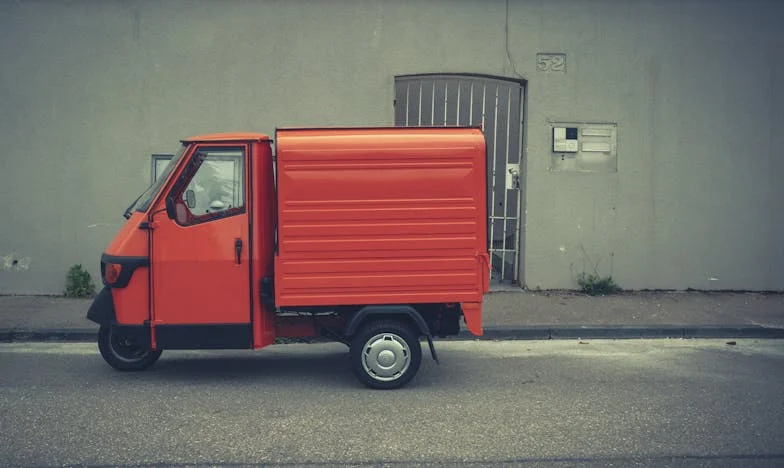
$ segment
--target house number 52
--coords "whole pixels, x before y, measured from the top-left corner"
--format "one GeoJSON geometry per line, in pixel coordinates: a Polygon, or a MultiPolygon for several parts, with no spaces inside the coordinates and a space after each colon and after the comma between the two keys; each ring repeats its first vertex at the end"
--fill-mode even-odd
{"type": "Polygon", "coordinates": [[[566,72],[566,54],[560,53],[538,53],[536,63],[538,71],[553,72],[566,72]]]}

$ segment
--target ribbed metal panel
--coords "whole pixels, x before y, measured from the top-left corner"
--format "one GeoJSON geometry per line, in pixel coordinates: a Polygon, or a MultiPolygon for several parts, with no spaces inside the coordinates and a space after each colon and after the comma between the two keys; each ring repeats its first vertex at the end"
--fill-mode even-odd
{"type": "Polygon", "coordinates": [[[276,260],[276,304],[281,305],[323,305],[404,303],[481,302],[486,275],[481,258],[486,244],[484,186],[485,158],[481,135],[474,129],[455,129],[451,131],[419,129],[414,130],[388,129],[287,130],[278,132],[279,250],[276,260]]]}

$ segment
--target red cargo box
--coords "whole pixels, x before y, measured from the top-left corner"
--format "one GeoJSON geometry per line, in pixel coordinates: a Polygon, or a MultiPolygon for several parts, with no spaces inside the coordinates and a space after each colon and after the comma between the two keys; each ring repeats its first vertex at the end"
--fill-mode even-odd
{"type": "Polygon", "coordinates": [[[278,252],[275,258],[275,299],[278,306],[444,303],[480,303],[489,283],[487,244],[486,147],[483,133],[477,128],[399,128],[326,129],[281,129],[276,132],[278,203],[278,252]]]}

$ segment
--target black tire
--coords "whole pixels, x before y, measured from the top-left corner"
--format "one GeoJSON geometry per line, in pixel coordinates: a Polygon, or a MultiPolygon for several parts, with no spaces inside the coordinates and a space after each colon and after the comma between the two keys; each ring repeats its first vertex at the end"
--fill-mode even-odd
{"type": "Polygon", "coordinates": [[[417,373],[421,364],[422,354],[418,335],[407,326],[397,321],[373,321],[362,327],[353,337],[350,346],[350,359],[352,370],[358,379],[366,386],[377,389],[393,389],[400,388],[411,380],[417,373]]]}
{"type": "Polygon", "coordinates": [[[99,331],[98,342],[99,352],[106,362],[116,370],[125,371],[140,371],[148,368],[156,362],[160,356],[162,352],[161,350],[154,351],[154,350],[134,344],[117,333],[115,329],[109,326],[101,326],[99,331]]]}

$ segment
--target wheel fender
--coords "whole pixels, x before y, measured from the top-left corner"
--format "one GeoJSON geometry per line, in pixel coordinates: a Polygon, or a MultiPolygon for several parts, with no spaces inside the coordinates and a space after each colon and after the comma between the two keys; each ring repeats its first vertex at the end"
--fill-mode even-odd
{"type": "Polygon", "coordinates": [[[424,319],[413,307],[406,305],[385,305],[381,306],[366,306],[359,310],[349,321],[345,329],[344,335],[348,337],[353,335],[363,321],[369,317],[374,316],[383,316],[387,317],[402,316],[409,317],[418,328],[420,333],[427,338],[432,357],[438,364],[438,358],[432,340],[432,335],[424,319]]]}
{"type": "Polygon", "coordinates": [[[116,321],[116,314],[110,287],[104,287],[95,298],[88,311],[87,316],[88,319],[102,326],[109,326],[116,321]]]}

